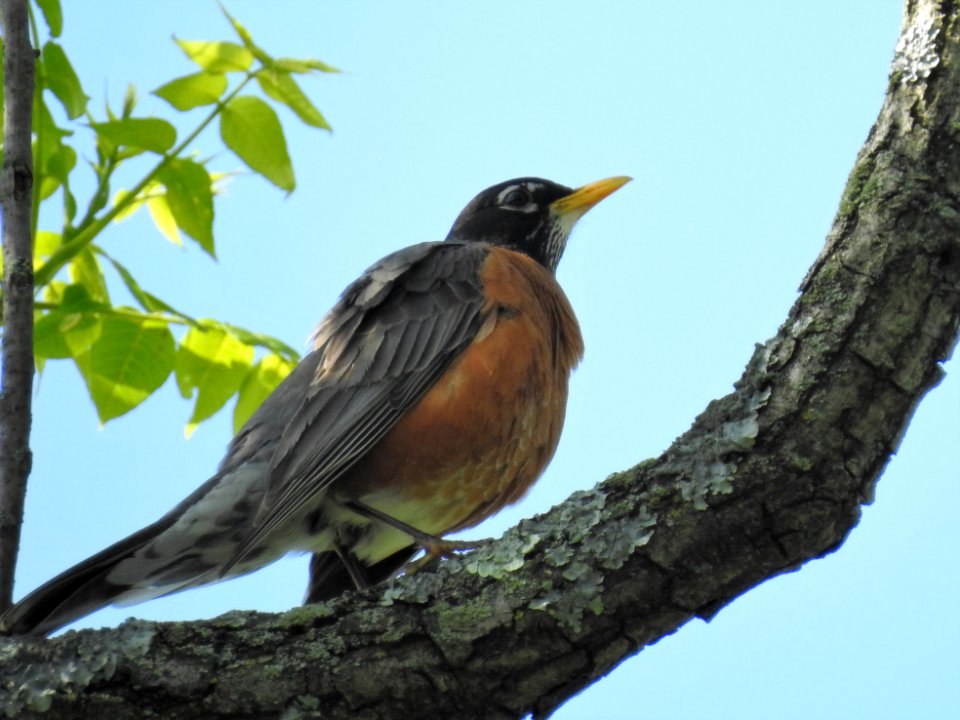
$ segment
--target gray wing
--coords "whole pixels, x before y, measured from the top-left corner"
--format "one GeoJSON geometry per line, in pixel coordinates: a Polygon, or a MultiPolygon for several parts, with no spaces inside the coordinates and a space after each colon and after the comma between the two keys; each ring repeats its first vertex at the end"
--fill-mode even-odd
{"type": "Polygon", "coordinates": [[[426,392],[473,339],[482,323],[483,291],[480,273],[488,249],[479,245],[452,243],[423,243],[387,256],[352,284],[316,330],[313,350],[269,397],[234,440],[221,468],[225,471],[242,463],[266,442],[277,442],[268,471],[268,487],[255,521],[255,527],[222,574],[286,522],[362,457],[426,392]]]}

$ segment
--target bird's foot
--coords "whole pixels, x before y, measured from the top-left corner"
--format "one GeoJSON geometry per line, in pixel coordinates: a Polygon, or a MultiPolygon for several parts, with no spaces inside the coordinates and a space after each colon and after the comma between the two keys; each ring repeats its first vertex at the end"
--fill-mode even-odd
{"type": "Polygon", "coordinates": [[[404,572],[410,574],[430,564],[436,559],[449,556],[459,551],[471,550],[491,544],[493,539],[484,539],[460,541],[456,540],[449,540],[422,531],[381,511],[371,507],[357,500],[342,501],[344,507],[362,516],[377,520],[394,528],[405,534],[412,540],[413,544],[424,550],[424,555],[404,565],[404,572]]]}
{"type": "Polygon", "coordinates": [[[451,556],[457,552],[473,550],[489,545],[495,541],[491,538],[461,541],[455,540],[447,540],[436,536],[420,535],[417,539],[419,546],[425,551],[423,555],[407,563],[403,568],[404,574],[412,574],[432,564],[442,558],[451,556]]]}
{"type": "Polygon", "coordinates": [[[459,551],[467,551],[490,545],[495,541],[491,538],[459,541],[455,540],[448,540],[438,537],[431,537],[429,541],[425,543],[420,543],[422,548],[428,556],[437,557],[447,557],[459,551]]]}

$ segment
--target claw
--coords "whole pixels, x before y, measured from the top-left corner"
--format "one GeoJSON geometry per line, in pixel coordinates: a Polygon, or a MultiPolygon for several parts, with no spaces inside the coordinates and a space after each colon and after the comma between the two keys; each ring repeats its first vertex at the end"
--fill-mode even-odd
{"type": "Polygon", "coordinates": [[[424,555],[406,563],[402,569],[403,574],[411,575],[432,564],[439,559],[451,556],[457,552],[473,550],[490,545],[495,541],[491,538],[459,541],[430,536],[422,536],[418,538],[419,545],[424,551],[424,555]]]}

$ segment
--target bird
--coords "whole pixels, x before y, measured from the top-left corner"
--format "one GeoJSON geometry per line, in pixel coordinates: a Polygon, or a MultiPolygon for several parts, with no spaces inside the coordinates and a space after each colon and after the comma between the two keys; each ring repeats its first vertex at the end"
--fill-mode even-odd
{"type": "Polygon", "coordinates": [[[537,177],[516,178],[487,188],[466,204],[444,240],[411,245],[382,258],[349,285],[312,334],[312,348],[235,435],[215,474],[159,520],[59,574],[9,608],[0,618],[0,632],[7,634],[49,634],[107,605],[127,605],[249,573],[295,551],[312,553],[306,602],[319,602],[355,588],[365,589],[398,573],[421,549],[435,557],[469,545],[446,541],[442,536],[471,527],[522,497],[548,465],[557,447],[565,417],[569,377],[584,353],[578,319],[554,275],[574,225],[590,208],[631,180],[619,175],[574,189],[537,177]]]}

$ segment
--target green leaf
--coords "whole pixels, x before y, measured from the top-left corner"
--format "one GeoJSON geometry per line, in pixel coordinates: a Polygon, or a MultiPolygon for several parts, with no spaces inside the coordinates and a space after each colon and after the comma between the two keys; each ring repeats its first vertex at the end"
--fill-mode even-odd
{"type": "Polygon", "coordinates": [[[62,236],[58,233],[42,230],[38,230],[35,235],[34,244],[34,254],[35,262],[39,262],[48,257],[62,245],[62,236]]]}
{"type": "Polygon", "coordinates": [[[76,363],[85,381],[102,424],[124,414],[138,405],[163,384],[173,368],[175,353],[175,341],[166,323],[146,316],[139,319],[109,315],[101,318],[100,336],[86,351],[75,356],[76,363]]]}
{"type": "Polygon", "coordinates": [[[165,100],[177,110],[186,111],[199,106],[215,104],[227,89],[228,83],[226,76],[222,73],[208,72],[200,72],[172,80],[153,91],[155,95],[165,100]]]}
{"type": "Polygon", "coordinates": [[[80,81],[62,48],[55,42],[49,41],[43,46],[42,57],[45,84],[61,102],[69,118],[74,119],[82,115],[89,99],[83,92],[80,81]]]}
{"type": "Polygon", "coordinates": [[[100,336],[101,326],[99,317],[91,313],[72,313],[56,310],[43,314],[34,324],[34,351],[36,356],[51,359],[62,359],[84,354],[100,336]]]}
{"type": "Polygon", "coordinates": [[[266,398],[295,367],[295,363],[286,360],[278,355],[271,353],[258,362],[247,375],[239,390],[238,399],[234,410],[233,421],[233,430],[235,434],[239,431],[266,398]]]}
{"type": "Polygon", "coordinates": [[[117,146],[130,146],[161,154],[172,148],[176,141],[176,131],[170,123],[158,118],[127,118],[101,123],[93,123],[91,126],[100,137],[117,146]]]}
{"type": "Polygon", "coordinates": [[[103,251],[97,247],[98,253],[110,262],[121,277],[129,291],[147,312],[153,312],[156,308],[150,307],[149,301],[145,292],[126,267],[103,251]]]}
{"type": "Polygon", "coordinates": [[[77,205],[75,197],[68,187],[64,186],[64,212],[66,221],[64,225],[71,226],[76,215],[77,211],[77,205]]]}
{"type": "Polygon", "coordinates": [[[215,258],[213,231],[214,208],[213,201],[212,183],[209,173],[202,165],[188,159],[173,159],[164,166],[158,174],[158,178],[166,188],[166,202],[178,226],[192,238],[197,241],[206,252],[215,258]]]}
{"type": "MultiPolygon", "coordinates": [[[[222,327],[239,338],[243,342],[249,345],[263,347],[290,360],[295,363],[300,359],[299,353],[290,346],[283,342],[270,336],[252,332],[236,326],[226,323],[215,322],[216,327],[222,327]]],[[[206,323],[209,324],[214,321],[207,320],[206,323]]]]}
{"type": "Polygon", "coordinates": [[[274,61],[266,52],[256,45],[249,31],[240,23],[221,5],[221,11],[226,17],[245,46],[260,62],[266,65],[270,64],[274,61]]]}
{"type": "Polygon", "coordinates": [[[248,167],[282,189],[290,192],[296,187],[293,171],[281,125],[274,111],[263,101],[256,97],[242,96],[233,99],[224,106],[221,117],[220,126],[222,140],[248,167]]]}
{"type": "Polygon", "coordinates": [[[240,387],[251,366],[253,358],[253,348],[219,328],[189,330],[182,340],[175,359],[175,369],[178,386],[184,398],[191,398],[194,390],[198,390],[194,410],[185,430],[188,437],[193,433],[199,423],[215,414],[240,387]]]}
{"type": "Polygon", "coordinates": [[[149,312],[165,312],[184,320],[193,325],[198,325],[196,320],[176,310],[168,304],[142,288],[127,268],[99,248],[95,251],[110,262],[118,273],[128,289],[143,309],[149,312]]]}
{"type": "Polygon", "coordinates": [[[60,186],[67,183],[69,175],[76,165],[77,155],[73,148],[60,142],[59,138],[55,136],[50,138],[45,138],[40,148],[38,161],[39,167],[38,177],[39,181],[39,196],[42,201],[54,194],[60,186]]]}
{"type": "Polygon", "coordinates": [[[70,280],[74,284],[81,285],[86,288],[90,298],[96,302],[109,303],[110,299],[102,269],[98,260],[89,247],[85,247],[72,258],[69,267],[70,280]]]}
{"type": "Polygon", "coordinates": [[[53,280],[42,287],[42,300],[47,303],[54,304],[58,304],[62,303],[65,290],[67,286],[65,282],[58,280],[53,280]]]}
{"type": "Polygon", "coordinates": [[[42,134],[48,138],[52,137],[59,139],[67,136],[74,135],[72,131],[60,128],[56,124],[44,98],[40,96],[34,106],[34,111],[32,119],[32,131],[37,134],[42,134]]]}
{"type": "Polygon", "coordinates": [[[55,178],[62,184],[67,182],[70,173],[76,165],[77,161],[77,155],[75,150],[68,145],[57,143],[54,147],[52,152],[45,158],[45,171],[55,178]]]}
{"type": "Polygon", "coordinates": [[[116,165],[121,161],[135,157],[145,152],[142,148],[124,147],[116,150],[115,161],[116,165]]]}
{"type": "Polygon", "coordinates": [[[330,73],[341,73],[339,69],[315,59],[307,59],[279,58],[273,62],[272,67],[281,72],[288,72],[292,73],[303,74],[315,71],[330,73]]]}
{"type": "Polygon", "coordinates": [[[116,192],[113,199],[113,207],[116,207],[122,203],[124,206],[113,218],[113,222],[122,222],[130,217],[140,209],[147,200],[148,195],[146,189],[133,198],[128,200],[131,196],[130,190],[121,189],[116,192]]]}
{"type": "Polygon", "coordinates": [[[85,217],[94,218],[99,211],[105,207],[109,199],[109,177],[103,173],[99,172],[100,168],[95,168],[99,177],[100,183],[89,201],[85,217]]]}
{"type": "Polygon", "coordinates": [[[61,284],[58,291],[57,298],[64,312],[99,312],[112,310],[110,306],[91,297],[90,292],[85,285],[75,283],[71,284],[61,284]]]}
{"type": "MultiPolygon", "coordinates": [[[[148,204],[151,199],[157,196],[162,197],[166,192],[158,181],[150,181],[136,196],[132,196],[129,190],[119,189],[115,194],[112,203],[115,208],[122,205],[122,209],[113,217],[113,222],[123,222],[134,214],[143,206],[148,204]]],[[[170,221],[176,231],[176,224],[171,215],[170,221]]],[[[177,244],[179,244],[179,235],[177,235],[177,244]]],[[[169,208],[164,211],[169,215],[169,208]]]]}
{"type": "Polygon", "coordinates": [[[180,46],[189,59],[209,72],[220,73],[235,71],[245,71],[252,65],[254,57],[250,50],[238,44],[229,42],[195,41],[182,40],[175,38],[175,42],[180,46]]]}
{"type": "Polygon", "coordinates": [[[52,37],[57,37],[61,34],[63,21],[62,18],[62,12],[59,0],[35,0],[42,13],[49,30],[52,37]]]}
{"type": "Polygon", "coordinates": [[[146,202],[148,210],[153,221],[158,230],[171,242],[182,247],[182,241],[179,232],[177,223],[168,204],[166,194],[162,192],[154,192],[149,197],[146,202]]]}
{"type": "Polygon", "coordinates": [[[265,67],[256,73],[256,79],[266,95],[277,101],[287,105],[305,124],[328,130],[332,129],[319,111],[301,90],[289,73],[279,72],[265,67]]]}
{"type": "Polygon", "coordinates": [[[122,108],[122,118],[129,118],[132,114],[136,106],[138,99],[135,86],[132,84],[128,84],[124,96],[122,108]]]}

